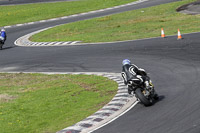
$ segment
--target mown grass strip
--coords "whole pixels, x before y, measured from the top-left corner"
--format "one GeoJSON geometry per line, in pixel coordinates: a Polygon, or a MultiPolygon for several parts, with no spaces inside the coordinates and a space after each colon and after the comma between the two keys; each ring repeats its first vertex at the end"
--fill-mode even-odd
{"type": "Polygon", "coordinates": [[[148,8],[131,11],[99,18],[72,23],[56,27],[42,32],[31,37],[32,41],[40,42],[63,41],[81,41],[86,43],[95,42],[106,42],[119,41],[139,39],[153,37],[159,37],[161,28],[164,28],[166,35],[173,35],[177,34],[177,29],[179,28],[182,34],[185,33],[196,32],[200,31],[199,20],[200,22],[200,15],[187,15],[176,12],[176,8],[184,4],[195,1],[196,0],[186,0],[182,1],[166,4],[148,8]]]}
{"type": "Polygon", "coordinates": [[[50,3],[43,3],[33,4],[5,6],[0,6],[1,10],[0,15],[0,27],[8,25],[12,25],[22,23],[30,22],[54,18],[71,15],[94,10],[106,8],[128,3],[132,2],[137,0],[79,0],[77,1],[66,2],[50,3]]]}
{"type": "Polygon", "coordinates": [[[55,75],[33,74],[0,74],[0,132],[5,133],[34,133],[55,132],[72,125],[92,114],[102,107],[104,105],[109,102],[116,93],[117,89],[117,85],[116,82],[100,76],[88,75],[55,75]]]}

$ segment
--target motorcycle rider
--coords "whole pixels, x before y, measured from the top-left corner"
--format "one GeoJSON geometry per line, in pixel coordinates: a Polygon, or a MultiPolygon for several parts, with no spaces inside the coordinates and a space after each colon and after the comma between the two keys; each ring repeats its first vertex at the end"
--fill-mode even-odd
{"type": "Polygon", "coordinates": [[[0,40],[2,44],[0,48],[1,49],[2,49],[2,45],[5,43],[7,36],[5,30],[6,29],[1,29],[0,36],[0,40]]]}
{"type": "Polygon", "coordinates": [[[124,84],[127,85],[128,85],[128,92],[130,95],[133,90],[131,86],[131,83],[130,83],[133,79],[138,81],[137,82],[140,84],[143,84],[147,89],[151,89],[154,90],[155,94],[154,92],[154,96],[155,100],[157,98],[158,100],[158,95],[156,93],[154,89],[154,87],[150,79],[147,75],[147,74],[144,69],[140,68],[138,68],[135,64],[131,64],[131,61],[127,59],[124,59],[122,62],[122,72],[121,74],[124,81],[124,84]]]}

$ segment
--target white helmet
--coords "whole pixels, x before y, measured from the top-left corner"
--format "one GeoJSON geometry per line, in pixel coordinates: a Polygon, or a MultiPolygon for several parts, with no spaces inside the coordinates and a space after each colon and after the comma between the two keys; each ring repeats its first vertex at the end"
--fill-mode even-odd
{"type": "Polygon", "coordinates": [[[1,32],[5,32],[5,29],[1,29],[1,32]]]}

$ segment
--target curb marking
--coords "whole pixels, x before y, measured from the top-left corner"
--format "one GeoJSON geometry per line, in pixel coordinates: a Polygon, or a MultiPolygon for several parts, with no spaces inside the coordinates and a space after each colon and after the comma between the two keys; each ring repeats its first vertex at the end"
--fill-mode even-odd
{"type": "MultiPolygon", "coordinates": [[[[29,37],[33,35],[48,29],[51,28],[58,26],[60,25],[56,25],[51,27],[50,27],[40,30],[36,31],[26,35],[19,38],[15,41],[15,45],[22,46],[55,46],[72,45],[79,45],[81,41],[77,41],[61,42],[31,42],[29,39],[29,37]]],[[[56,18],[45,20],[43,20],[35,22],[31,22],[23,24],[18,24],[11,26],[6,26],[3,28],[8,28],[17,27],[21,26],[34,24],[38,23],[42,23],[47,22],[59,20],[70,18],[76,17],[78,16],[82,16],[84,15],[97,13],[105,11],[112,10],[114,9],[123,7],[137,4],[148,1],[150,0],[140,0],[130,3],[109,8],[97,10],[96,11],[92,11],[84,13],[76,14],[68,16],[60,17],[61,18],[56,18]]],[[[62,25],[64,24],[59,24],[62,25]]]]}
{"type": "Polygon", "coordinates": [[[131,107],[133,103],[135,107],[136,103],[137,104],[136,98],[134,97],[128,97],[127,88],[125,85],[120,85],[122,79],[121,78],[121,77],[115,75],[111,75],[104,74],[100,76],[102,76],[110,79],[113,80],[118,83],[118,89],[117,93],[113,99],[101,109],[90,116],[72,126],[65,128],[57,132],[58,133],[87,133],[96,130],[96,129],[105,125],[109,123],[109,121],[111,122],[116,119],[122,115],[118,115],[117,112],[123,112],[127,110],[131,106],[125,107],[125,106],[127,103],[132,102],[131,107]],[[125,109],[123,108],[124,106],[125,108],[125,109]]]}
{"type": "MultiPolygon", "coordinates": [[[[105,73],[79,72],[68,72],[64,73],[54,72],[56,73],[48,72],[22,72],[25,73],[33,73],[50,74],[48,75],[55,74],[64,74],[83,75],[93,75],[102,76],[114,81],[117,83],[118,83],[118,90],[116,95],[114,96],[112,100],[99,110],[92,115],[77,123],[69,127],[67,127],[57,132],[58,133],[88,133],[98,129],[113,121],[124,114],[137,104],[138,102],[134,96],[132,95],[128,95],[127,88],[125,85],[119,84],[120,82],[121,84],[122,79],[119,73],[105,73]]],[[[9,73],[21,73],[19,72],[6,72],[9,73]]]]}

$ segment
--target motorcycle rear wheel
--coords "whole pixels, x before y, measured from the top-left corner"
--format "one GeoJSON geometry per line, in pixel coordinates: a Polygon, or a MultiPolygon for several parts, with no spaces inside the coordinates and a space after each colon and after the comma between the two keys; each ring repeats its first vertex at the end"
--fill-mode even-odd
{"type": "Polygon", "coordinates": [[[136,98],[137,97],[140,101],[140,102],[144,104],[144,106],[151,106],[153,104],[153,100],[151,99],[146,98],[142,92],[142,89],[141,88],[137,88],[135,91],[136,98]]]}
{"type": "Polygon", "coordinates": [[[0,42],[0,50],[4,49],[3,48],[3,44],[4,43],[0,42]]]}

